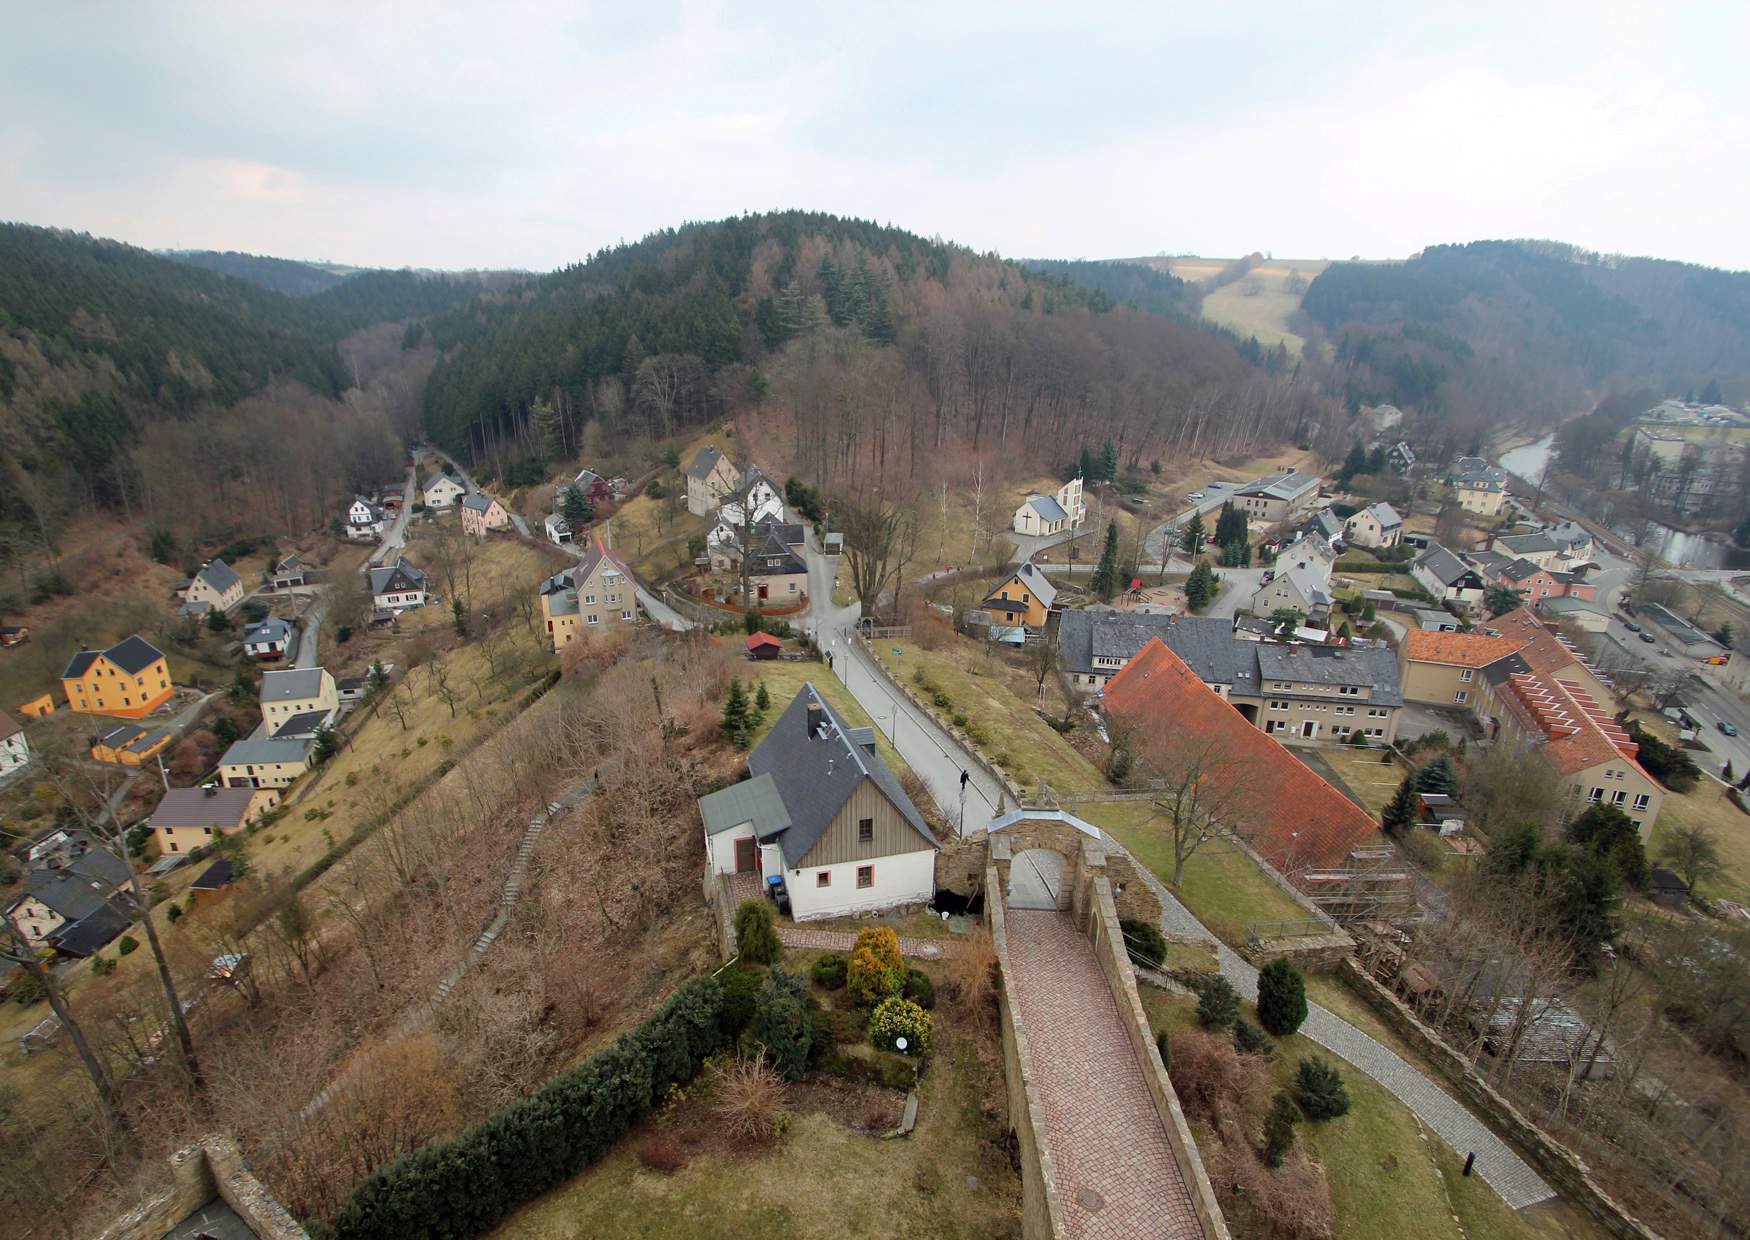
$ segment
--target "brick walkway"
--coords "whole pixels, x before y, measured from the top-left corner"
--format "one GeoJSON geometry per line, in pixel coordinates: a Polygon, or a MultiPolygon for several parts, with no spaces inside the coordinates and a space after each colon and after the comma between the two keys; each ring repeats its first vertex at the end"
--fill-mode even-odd
{"type": "Polygon", "coordinates": [[[1144,1237],[1201,1237],[1189,1194],[1092,947],[1064,913],[1040,910],[1009,910],[1006,922],[1012,984],[1028,1042],[1041,1104],[1047,1146],[1055,1167],[1067,1236],[1114,1240],[1144,1237]]]}
{"type": "MultiPolygon", "coordinates": [[[[807,950],[828,950],[849,953],[853,948],[856,936],[852,933],[781,926],[777,930],[779,940],[786,947],[807,950]]],[[[942,957],[942,948],[940,942],[904,937],[898,939],[902,955],[933,960],[942,957]]]]}

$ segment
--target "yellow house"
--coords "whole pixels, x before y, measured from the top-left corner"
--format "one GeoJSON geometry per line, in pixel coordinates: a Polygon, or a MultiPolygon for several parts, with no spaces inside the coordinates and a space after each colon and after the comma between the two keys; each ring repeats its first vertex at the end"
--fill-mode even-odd
{"type": "Polygon", "coordinates": [[[1056,588],[1031,561],[1025,561],[1016,571],[990,591],[980,606],[998,624],[1036,628],[1044,626],[1056,595],[1056,588]]]}
{"type": "Polygon", "coordinates": [[[540,586],[540,599],[545,627],[556,653],[564,649],[582,632],[597,632],[637,622],[637,603],[631,571],[597,538],[575,567],[554,575],[540,586]]]}
{"type": "Polygon", "coordinates": [[[279,792],[267,788],[216,787],[170,788],[148,820],[164,854],[187,853],[198,847],[210,846],[222,837],[234,835],[278,802],[279,792]]]}
{"type": "Polygon", "coordinates": [[[174,691],[164,654],[136,634],[103,651],[82,650],[71,659],[61,677],[62,685],[70,710],[132,718],[142,718],[169,699],[174,691]]]}
{"type": "Polygon", "coordinates": [[[149,762],[171,743],[172,735],[168,729],[147,730],[132,724],[123,724],[110,729],[94,739],[90,749],[91,756],[94,760],[131,767],[139,767],[149,762]]]}

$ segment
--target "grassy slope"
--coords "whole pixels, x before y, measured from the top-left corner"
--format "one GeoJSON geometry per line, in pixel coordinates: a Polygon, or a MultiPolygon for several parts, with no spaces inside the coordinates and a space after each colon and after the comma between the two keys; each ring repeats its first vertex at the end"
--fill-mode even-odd
{"type": "Polygon", "coordinates": [[[1750,902],[1750,818],[1727,800],[1720,785],[1705,776],[1690,793],[1679,795],[1668,791],[1649,843],[1648,855],[1657,861],[1662,840],[1678,825],[1702,825],[1711,832],[1720,852],[1724,872],[1719,878],[1701,882],[1703,894],[1750,902]]]}

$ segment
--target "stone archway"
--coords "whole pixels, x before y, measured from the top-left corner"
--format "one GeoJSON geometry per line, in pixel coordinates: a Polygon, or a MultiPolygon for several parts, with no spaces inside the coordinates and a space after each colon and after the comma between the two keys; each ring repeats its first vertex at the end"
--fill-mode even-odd
{"type": "Polygon", "coordinates": [[[1051,910],[1069,908],[1070,900],[1066,859],[1062,853],[1052,848],[1035,846],[1013,856],[1009,867],[1006,903],[1009,908],[1051,910]]]}

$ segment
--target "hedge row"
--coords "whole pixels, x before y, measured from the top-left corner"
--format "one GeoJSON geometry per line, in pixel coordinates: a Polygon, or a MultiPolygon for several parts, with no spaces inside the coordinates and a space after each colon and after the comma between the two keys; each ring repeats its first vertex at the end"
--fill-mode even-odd
{"type": "Polygon", "coordinates": [[[1388,574],[1405,573],[1407,565],[1403,562],[1389,564],[1370,561],[1345,561],[1339,558],[1332,567],[1334,572],[1359,575],[1374,574],[1388,574]]]}
{"type": "Polygon", "coordinates": [[[416,1240],[421,1237],[470,1238],[490,1230],[520,1205],[555,1187],[610,1152],[623,1135],[676,1085],[694,1078],[705,1058],[722,1046],[722,990],[716,979],[702,976],[681,986],[655,1015],[596,1055],[551,1080],[533,1094],[453,1139],[433,1142],[375,1171],[360,1184],[336,1220],[333,1233],[338,1240],[416,1240]]]}

